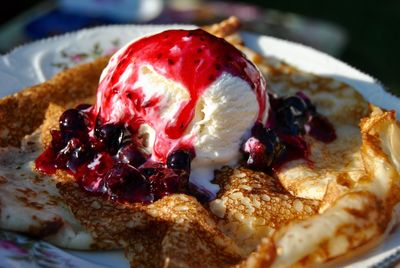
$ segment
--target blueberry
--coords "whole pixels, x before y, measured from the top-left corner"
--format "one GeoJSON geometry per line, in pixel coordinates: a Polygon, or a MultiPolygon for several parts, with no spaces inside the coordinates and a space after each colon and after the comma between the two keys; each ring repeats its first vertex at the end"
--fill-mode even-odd
{"type": "Polygon", "coordinates": [[[80,140],[76,138],[72,138],[72,139],[68,141],[66,145],[63,149],[59,151],[55,160],[58,168],[64,169],[68,169],[75,173],[78,167],[90,159],[90,152],[84,144],[80,140]]]}
{"type": "Polygon", "coordinates": [[[152,167],[148,168],[146,168],[140,169],[140,171],[145,177],[149,177],[156,173],[157,169],[152,167]]]}
{"type": "Polygon", "coordinates": [[[85,130],[86,126],[85,123],[85,119],[83,115],[79,110],[75,109],[69,109],[64,112],[61,116],[59,122],[61,132],[74,131],[81,131],[85,130]]]}
{"type": "Polygon", "coordinates": [[[105,176],[105,187],[108,193],[112,199],[120,199],[125,200],[131,202],[145,202],[143,203],[151,202],[153,198],[150,192],[150,185],[147,179],[134,167],[128,164],[118,164],[113,166],[113,168],[109,170],[105,176]]]}
{"type": "Polygon", "coordinates": [[[184,150],[177,150],[173,152],[168,155],[167,160],[167,166],[172,169],[179,169],[183,170],[190,171],[191,161],[191,154],[188,152],[184,150]]]}
{"type": "Polygon", "coordinates": [[[104,152],[102,152],[94,155],[91,162],[86,165],[79,166],[76,176],[80,184],[85,190],[89,192],[107,194],[107,189],[105,186],[105,176],[112,168],[114,164],[111,156],[104,152]]]}
{"type": "Polygon", "coordinates": [[[255,123],[251,130],[251,135],[255,137],[260,139],[264,134],[265,130],[265,128],[261,123],[257,122],[258,123],[255,123]]]}
{"type": "Polygon", "coordinates": [[[90,138],[89,145],[91,150],[95,152],[100,152],[105,151],[105,147],[104,144],[97,139],[95,138],[90,138]]]}
{"type": "Polygon", "coordinates": [[[180,193],[187,192],[187,188],[189,179],[189,175],[186,171],[180,170],[176,170],[168,168],[160,168],[162,169],[157,169],[155,173],[148,178],[151,184],[151,190],[157,200],[164,196],[175,193],[180,193]]]}
{"type": "Polygon", "coordinates": [[[156,173],[160,170],[166,168],[164,167],[166,166],[161,163],[152,163],[149,165],[145,165],[141,167],[140,167],[139,171],[146,177],[148,178],[156,173]]]}
{"type": "Polygon", "coordinates": [[[267,139],[271,142],[274,143],[274,144],[279,142],[279,138],[278,137],[274,131],[275,130],[269,129],[271,128],[266,128],[265,130],[265,134],[264,134],[267,139]]]}
{"type": "Polygon", "coordinates": [[[315,108],[311,103],[308,98],[304,99],[298,96],[293,96],[286,98],[284,102],[286,109],[290,109],[290,111],[293,115],[295,118],[295,123],[297,123],[299,127],[301,134],[304,134],[304,126],[308,121],[311,115],[315,113],[315,108]]]}
{"type": "Polygon", "coordinates": [[[279,139],[278,137],[273,130],[269,128],[265,128],[262,124],[258,123],[252,128],[252,136],[262,143],[264,148],[265,153],[273,153],[277,144],[279,144],[279,139]]]}
{"type": "Polygon", "coordinates": [[[243,147],[243,150],[245,154],[246,160],[247,165],[253,168],[260,170],[264,170],[272,165],[272,163],[278,159],[281,155],[284,149],[284,146],[275,132],[271,129],[263,127],[261,124],[258,124],[253,127],[252,132],[253,136],[246,141],[243,147]]]}
{"type": "Polygon", "coordinates": [[[307,107],[308,112],[312,114],[315,114],[316,112],[316,108],[312,103],[308,96],[304,93],[300,91],[296,93],[296,96],[302,99],[305,103],[307,107]]]}
{"type": "Polygon", "coordinates": [[[304,134],[305,130],[304,129],[304,124],[306,119],[302,116],[298,114],[298,113],[294,108],[285,106],[283,107],[277,111],[276,115],[278,126],[282,132],[286,133],[284,134],[295,135],[304,134]]]}
{"type": "Polygon", "coordinates": [[[77,147],[71,152],[70,157],[66,164],[66,167],[75,173],[78,167],[85,163],[86,162],[90,160],[91,154],[89,150],[83,145],[81,145],[77,147]]]}
{"type": "Polygon", "coordinates": [[[305,126],[310,120],[312,116],[317,114],[315,106],[311,102],[309,98],[302,92],[298,92],[295,96],[291,96],[286,98],[280,98],[275,95],[270,95],[271,115],[269,122],[269,126],[276,128],[278,132],[290,135],[303,135],[306,133],[305,126]]]}
{"type": "Polygon", "coordinates": [[[265,146],[261,141],[254,137],[251,137],[244,145],[244,152],[246,153],[247,159],[246,164],[250,167],[261,170],[270,166],[272,162],[273,158],[272,154],[268,154],[266,151],[266,147],[265,146]]]}
{"type": "Polygon", "coordinates": [[[132,143],[132,134],[130,130],[126,128],[123,128],[123,136],[121,142],[122,145],[126,145],[130,143],[132,143]]]}
{"type": "Polygon", "coordinates": [[[295,116],[293,112],[290,108],[291,107],[282,107],[282,108],[278,110],[276,114],[278,121],[279,124],[290,124],[295,121],[295,116]]]}
{"type": "Polygon", "coordinates": [[[297,135],[304,134],[304,127],[301,126],[298,122],[294,121],[288,124],[283,125],[282,128],[281,128],[284,133],[290,135],[297,135]]]}
{"type": "Polygon", "coordinates": [[[104,144],[105,148],[111,155],[115,155],[118,151],[122,144],[124,136],[124,129],[122,125],[118,124],[105,124],[105,125],[99,127],[99,128],[95,129],[95,135],[98,139],[100,142],[104,144]]]}
{"type": "Polygon", "coordinates": [[[257,138],[259,140],[265,145],[268,147],[272,146],[276,143],[279,142],[279,139],[275,132],[271,129],[270,128],[266,128],[260,123],[256,123],[253,127],[251,132],[253,137],[257,138]]]}
{"type": "Polygon", "coordinates": [[[143,164],[146,160],[146,158],[144,154],[139,151],[135,145],[135,144],[131,143],[127,143],[120,148],[117,153],[117,158],[120,162],[129,164],[135,167],[138,167],[143,164]]]}
{"type": "Polygon", "coordinates": [[[67,144],[68,140],[66,140],[64,139],[62,133],[58,130],[54,130],[54,129],[50,131],[52,138],[51,142],[51,146],[53,149],[53,150],[57,152],[63,149],[67,144]]]}
{"type": "Polygon", "coordinates": [[[296,96],[292,96],[285,99],[284,100],[284,104],[286,107],[290,107],[292,112],[295,116],[298,116],[303,114],[307,112],[308,108],[307,104],[306,103],[302,98],[296,96]]]}

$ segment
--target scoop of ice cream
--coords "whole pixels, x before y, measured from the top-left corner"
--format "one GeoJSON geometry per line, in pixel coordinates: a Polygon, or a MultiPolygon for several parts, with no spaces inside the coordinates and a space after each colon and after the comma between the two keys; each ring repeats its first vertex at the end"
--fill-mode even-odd
{"type": "Polygon", "coordinates": [[[190,181],[204,190],[215,194],[218,190],[217,186],[210,183],[215,169],[225,165],[237,164],[240,154],[240,146],[255,122],[266,123],[268,111],[268,98],[263,77],[254,65],[235,47],[223,40],[199,29],[197,30],[170,30],[134,41],[117,52],[111,59],[101,77],[94,112],[102,124],[113,123],[123,124],[147,138],[145,145],[152,157],[144,165],[155,163],[165,163],[170,154],[179,150],[185,150],[192,153],[192,160],[190,181]]]}

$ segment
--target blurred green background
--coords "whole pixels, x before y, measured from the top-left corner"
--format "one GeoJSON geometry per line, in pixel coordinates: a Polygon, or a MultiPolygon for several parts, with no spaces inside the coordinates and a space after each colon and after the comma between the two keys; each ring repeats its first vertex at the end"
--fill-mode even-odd
{"type": "Polygon", "coordinates": [[[270,8],[293,12],[312,17],[325,19],[336,23],[344,27],[348,33],[348,43],[343,52],[340,58],[363,71],[368,73],[375,77],[391,90],[400,96],[400,1],[396,0],[391,0],[375,1],[371,0],[359,1],[355,0],[351,1],[340,0],[332,1],[321,1],[315,0],[301,1],[279,0],[269,0],[267,1],[258,0],[249,2],[270,8]]]}
{"type": "MultiPolygon", "coordinates": [[[[341,53],[337,56],[346,62],[361,70],[375,77],[385,85],[385,86],[400,97],[400,0],[366,1],[346,1],[342,0],[330,1],[311,0],[305,1],[275,0],[244,0],[239,2],[254,4],[266,9],[274,9],[280,11],[293,13],[302,16],[327,21],[342,27],[347,32],[347,43],[341,53]]],[[[4,24],[16,16],[43,1],[23,0],[25,1],[17,1],[1,11],[0,24],[4,24]]],[[[174,2],[185,3],[206,3],[211,1],[190,0],[192,1],[179,1],[175,0],[174,2]]]]}

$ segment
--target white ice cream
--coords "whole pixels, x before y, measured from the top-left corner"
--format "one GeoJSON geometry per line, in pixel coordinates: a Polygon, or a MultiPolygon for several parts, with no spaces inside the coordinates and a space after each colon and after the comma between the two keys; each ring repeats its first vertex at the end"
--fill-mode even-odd
{"type": "MultiPolygon", "coordinates": [[[[243,140],[249,136],[250,129],[254,124],[257,118],[259,108],[255,92],[250,88],[249,83],[224,71],[204,92],[198,101],[195,111],[195,116],[182,139],[194,137],[193,145],[197,156],[192,160],[190,181],[215,195],[219,190],[217,185],[209,182],[214,178],[214,170],[226,165],[236,165],[240,157],[240,147],[243,140]]],[[[173,120],[181,102],[189,99],[189,93],[181,84],[167,79],[153,70],[149,65],[141,68],[135,87],[142,87],[146,99],[151,99],[155,94],[162,96],[162,102],[159,106],[159,113],[165,120],[173,120]]],[[[154,131],[147,125],[140,130],[149,136],[149,152],[154,144],[154,131]]]]}

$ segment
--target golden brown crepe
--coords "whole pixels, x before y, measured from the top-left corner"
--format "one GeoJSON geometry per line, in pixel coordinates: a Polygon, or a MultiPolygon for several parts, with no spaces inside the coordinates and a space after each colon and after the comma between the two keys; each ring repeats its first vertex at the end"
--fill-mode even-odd
{"type": "Polygon", "coordinates": [[[58,118],[64,110],[79,103],[93,102],[99,76],[107,61],[107,57],[62,72],[49,81],[0,100],[0,182],[0,228],[22,232],[46,239],[57,245],[70,248],[95,249],[123,248],[132,267],[289,267],[307,267],[353,255],[383,240],[395,219],[393,212],[399,201],[399,178],[400,160],[399,149],[400,127],[393,112],[386,112],[374,107],[369,117],[367,104],[357,92],[349,86],[333,79],[306,73],[276,59],[262,56],[244,47],[237,33],[239,22],[233,18],[205,29],[225,38],[247,54],[265,75],[271,89],[281,95],[292,94],[299,90],[304,91],[316,105],[319,110],[333,122],[338,138],[333,143],[325,144],[306,136],[311,148],[312,165],[301,160],[289,162],[272,176],[243,167],[225,168],[217,171],[215,182],[221,186],[217,199],[207,204],[200,204],[195,198],[182,194],[169,195],[149,205],[117,203],[100,196],[90,195],[79,187],[73,178],[64,172],[48,177],[35,172],[31,162],[50,142],[49,130],[58,127],[58,118]]]}

